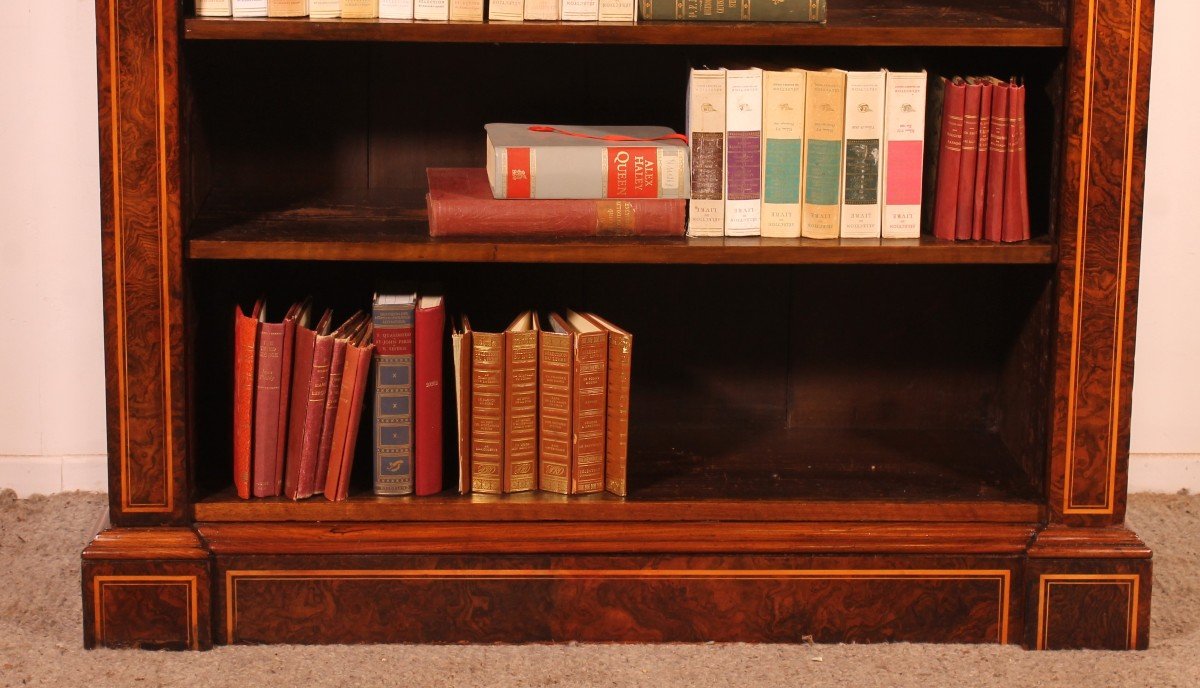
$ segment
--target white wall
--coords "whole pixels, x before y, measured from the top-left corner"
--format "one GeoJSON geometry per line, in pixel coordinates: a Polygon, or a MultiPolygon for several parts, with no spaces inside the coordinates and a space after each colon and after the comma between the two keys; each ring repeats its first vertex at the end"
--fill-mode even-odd
{"type": "MultiPolygon", "coordinates": [[[[0,132],[0,354],[0,487],[15,487],[23,494],[71,489],[103,489],[105,452],[100,281],[94,27],[93,0],[5,0],[0,18],[0,132]]],[[[1131,485],[1133,489],[1200,490],[1200,216],[1193,209],[1200,145],[1193,122],[1200,105],[1197,89],[1185,87],[1200,56],[1191,28],[1200,25],[1200,4],[1190,0],[1157,0],[1157,8],[1133,421],[1131,485]]]]}

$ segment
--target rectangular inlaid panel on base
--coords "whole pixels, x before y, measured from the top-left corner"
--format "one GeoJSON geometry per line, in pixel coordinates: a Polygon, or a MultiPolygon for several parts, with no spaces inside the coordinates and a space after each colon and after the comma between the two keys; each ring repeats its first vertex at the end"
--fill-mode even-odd
{"type": "Polygon", "coordinates": [[[1019,609],[1010,603],[1017,558],[919,557],[887,560],[874,557],[578,557],[278,556],[217,557],[217,638],[224,643],[508,642],[692,642],[715,641],[800,642],[808,635],[818,642],[866,642],[911,641],[987,643],[1009,643],[1009,629],[1019,623],[1019,609]]]}
{"type": "Polygon", "coordinates": [[[207,562],[112,561],[102,562],[85,561],[83,565],[84,639],[85,648],[204,649],[211,646],[210,603],[207,562]]]}

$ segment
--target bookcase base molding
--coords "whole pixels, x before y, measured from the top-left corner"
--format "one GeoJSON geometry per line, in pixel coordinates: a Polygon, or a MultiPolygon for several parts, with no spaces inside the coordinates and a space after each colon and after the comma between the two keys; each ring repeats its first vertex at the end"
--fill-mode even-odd
{"type": "Polygon", "coordinates": [[[1141,649],[1148,644],[1152,560],[1149,549],[1125,528],[1070,529],[1018,524],[924,524],[919,528],[906,524],[703,523],[507,525],[513,536],[499,545],[472,537],[474,530],[498,524],[334,523],[330,524],[200,523],[193,529],[107,529],[84,552],[85,643],[89,647],[203,649],[219,644],[626,642],[889,642],[1018,643],[1032,649],[1141,649]]]}

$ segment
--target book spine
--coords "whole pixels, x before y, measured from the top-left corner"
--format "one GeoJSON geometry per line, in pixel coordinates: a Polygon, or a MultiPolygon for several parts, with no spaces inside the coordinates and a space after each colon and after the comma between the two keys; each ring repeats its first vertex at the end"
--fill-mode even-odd
{"type": "Polygon", "coordinates": [[[987,172],[988,168],[993,105],[995,88],[991,82],[982,84],[979,125],[979,132],[977,137],[975,175],[973,190],[971,233],[972,240],[982,240],[984,235],[984,220],[987,190],[987,172]]]}
{"type": "Polygon", "coordinates": [[[542,20],[553,21],[559,19],[560,4],[559,0],[525,0],[524,5],[524,20],[542,20]]]}
{"type": "Polygon", "coordinates": [[[725,236],[756,236],[760,235],[761,205],[762,69],[753,68],[742,70],[726,70],[726,130],[725,165],[726,175],[725,236]]]}
{"type": "Polygon", "coordinates": [[[292,375],[297,324],[295,318],[286,318],[283,324],[283,340],[279,382],[279,403],[277,413],[275,456],[273,461],[274,471],[273,497],[282,493],[286,451],[289,432],[288,422],[289,412],[289,403],[292,392],[292,375]]]}
{"type": "Polygon", "coordinates": [[[430,236],[530,236],[539,235],[565,237],[604,236],[681,236],[684,232],[687,201],[679,199],[619,200],[512,200],[478,199],[459,197],[447,200],[435,200],[431,197],[427,199],[430,236]]]}
{"type": "Polygon", "coordinates": [[[599,14],[599,0],[561,0],[560,11],[560,18],[564,21],[597,21],[599,14]]]}
{"type": "Polygon", "coordinates": [[[375,344],[378,357],[376,371],[374,414],[374,492],[379,495],[404,495],[413,493],[413,437],[412,433],[413,407],[413,342],[414,304],[402,304],[374,305],[373,312],[375,344]]]}
{"type": "Polygon", "coordinates": [[[630,403],[633,336],[625,333],[609,331],[608,344],[608,375],[605,462],[604,474],[606,491],[623,497],[627,495],[627,476],[628,432],[630,403]]]}
{"type": "Polygon", "coordinates": [[[497,172],[493,193],[496,199],[685,199],[689,196],[688,148],[675,142],[663,145],[654,141],[621,143],[602,147],[587,145],[576,146],[556,145],[521,147],[494,146],[489,139],[489,149],[494,157],[491,163],[497,172]]]}
{"type": "Polygon", "coordinates": [[[232,0],[232,17],[250,18],[263,17],[268,16],[268,0],[232,0]]]}
{"type": "Polygon", "coordinates": [[[452,351],[454,359],[456,418],[458,461],[458,490],[461,495],[470,493],[471,409],[471,375],[472,337],[470,331],[452,333],[452,351]]]}
{"type": "Polygon", "coordinates": [[[405,19],[409,20],[414,19],[414,0],[379,0],[379,17],[387,19],[405,19]]]}
{"type": "Polygon", "coordinates": [[[471,488],[474,493],[502,494],[502,470],[504,447],[504,333],[473,332],[472,337],[471,387],[471,488]]]}
{"type": "Polygon", "coordinates": [[[636,0],[599,0],[599,21],[604,22],[632,22],[636,20],[636,0]]]}
{"type": "Polygon", "coordinates": [[[934,234],[937,238],[952,240],[956,238],[956,229],[959,183],[959,176],[962,160],[965,99],[965,84],[956,79],[945,83],[945,89],[938,155],[937,182],[933,223],[934,234]]]}
{"type": "Polygon", "coordinates": [[[802,220],[801,233],[803,237],[821,239],[838,238],[840,231],[842,152],[844,128],[845,92],[845,73],[835,70],[809,72],[807,80],[802,220]]]}
{"type": "Polygon", "coordinates": [[[348,0],[309,0],[309,19],[320,19],[337,18],[341,16],[343,12],[342,5],[348,0]]]}
{"type": "Polygon", "coordinates": [[[450,0],[414,0],[414,19],[419,20],[448,21],[449,17],[449,8],[450,0]]]}
{"type": "Polygon", "coordinates": [[[691,149],[691,194],[687,224],[688,236],[724,236],[724,173],[725,127],[726,109],[725,88],[726,72],[722,69],[692,69],[690,74],[687,109],[687,131],[691,149]]]}
{"type": "Polygon", "coordinates": [[[453,21],[482,22],[484,17],[484,0],[449,0],[449,19],[453,21]]]}
{"type": "Polygon", "coordinates": [[[304,17],[308,15],[308,0],[268,0],[267,7],[269,17],[287,18],[304,17]]]}
{"type": "Polygon", "coordinates": [[[287,442],[284,485],[284,496],[294,500],[304,497],[301,485],[303,476],[308,472],[304,466],[304,441],[308,431],[307,420],[313,375],[316,335],[312,329],[301,326],[296,330],[291,380],[290,408],[287,420],[287,442]]]}
{"type": "Polygon", "coordinates": [[[442,337],[445,328],[445,310],[444,302],[428,308],[417,308],[415,316],[415,370],[416,374],[415,411],[416,434],[415,453],[415,493],[419,496],[432,495],[442,491],[442,403],[443,396],[442,337]]]}
{"type": "Polygon", "coordinates": [[[1012,85],[1010,91],[1008,106],[1008,141],[1006,149],[1006,176],[1003,203],[1003,215],[1001,240],[1005,242],[1023,241],[1026,237],[1027,215],[1028,211],[1026,200],[1022,195],[1021,182],[1022,168],[1017,150],[1024,148],[1021,137],[1024,114],[1024,86],[1012,85]]]}
{"type": "Polygon", "coordinates": [[[1016,155],[1014,161],[1017,165],[1017,177],[1019,205],[1021,216],[1022,240],[1031,240],[1031,232],[1027,174],[1026,91],[1023,85],[1018,90],[1019,103],[1016,112],[1018,118],[1015,131],[1016,139],[1016,155]]]}
{"type": "Polygon", "coordinates": [[[504,333],[505,354],[504,413],[504,450],[502,488],[503,493],[530,491],[537,489],[537,424],[538,330],[504,333]]]}
{"type": "Polygon", "coordinates": [[[232,4],[231,0],[196,0],[195,5],[195,13],[197,17],[225,17],[232,16],[232,4]]]}
{"type": "Polygon", "coordinates": [[[955,212],[955,238],[959,240],[970,240],[972,228],[974,189],[978,144],[982,90],[982,84],[968,83],[965,88],[963,127],[957,197],[955,212]]]}
{"type": "Polygon", "coordinates": [[[871,72],[851,72],[847,74],[843,153],[842,203],[840,223],[840,236],[846,238],[879,238],[882,230],[882,210],[880,194],[882,146],[884,118],[885,71],[871,72]]]}
{"type": "Polygon", "coordinates": [[[983,226],[983,236],[985,240],[997,242],[1001,240],[1004,211],[1004,200],[1007,163],[1007,150],[1009,143],[1009,99],[1013,90],[1006,84],[996,84],[993,90],[992,119],[989,138],[987,186],[985,196],[983,226]]]}
{"type": "Polygon", "coordinates": [[[360,346],[348,345],[346,353],[345,372],[343,376],[338,407],[338,416],[335,422],[333,447],[330,460],[330,469],[325,482],[324,494],[330,501],[341,501],[347,499],[349,480],[354,458],[365,395],[374,349],[373,343],[360,346]]]}
{"type": "Polygon", "coordinates": [[[799,70],[763,72],[763,162],[761,235],[765,237],[795,238],[800,236],[801,222],[801,172],[803,168],[803,148],[806,72],[799,70]]]}
{"type": "Polygon", "coordinates": [[[573,445],[571,467],[571,494],[584,494],[604,491],[605,442],[607,409],[607,331],[582,333],[575,336],[573,399],[572,407],[573,445]]]}
{"type": "Polygon", "coordinates": [[[251,495],[251,460],[254,437],[253,433],[255,406],[255,373],[259,326],[257,318],[244,315],[240,307],[235,309],[235,348],[233,422],[233,466],[234,482],[238,496],[247,500],[251,495]]]}
{"type": "MultiPolygon", "coordinates": [[[[340,0],[340,12],[342,18],[367,19],[378,18],[379,14],[379,0],[340,0]]],[[[310,0],[310,5],[311,3],[315,0],[310,0]]]]}
{"type": "Polygon", "coordinates": [[[927,76],[925,72],[909,73],[889,72],[887,78],[887,92],[885,96],[885,133],[886,141],[884,155],[884,202],[882,236],[886,238],[919,238],[921,229],[926,109],[927,76]]]}
{"type": "Polygon", "coordinates": [[[284,341],[284,325],[280,323],[264,323],[261,327],[258,345],[255,397],[255,413],[252,480],[253,478],[253,497],[269,497],[278,495],[278,486],[275,479],[280,407],[283,394],[282,380],[284,376],[282,369],[284,341]]]}
{"type": "Polygon", "coordinates": [[[329,382],[333,348],[333,337],[329,335],[317,336],[313,351],[313,359],[310,378],[306,387],[307,393],[307,407],[304,419],[303,433],[301,441],[301,457],[298,498],[306,498],[312,496],[316,491],[321,433],[329,390],[329,382]]]}
{"type": "Polygon", "coordinates": [[[824,22],[826,18],[826,0],[727,0],[723,2],[707,2],[703,0],[642,0],[642,18],[648,20],[725,21],[817,22],[824,22]]]}
{"type": "Polygon", "coordinates": [[[524,9],[525,4],[524,0],[490,0],[488,7],[488,18],[492,21],[522,21],[524,18],[524,9]]]}
{"type": "Polygon", "coordinates": [[[335,338],[333,342],[326,399],[318,448],[314,486],[314,492],[319,493],[324,490],[329,469],[333,443],[334,428],[340,404],[342,383],[345,370],[347,340],[335,338]]]}
{"type": "Polygon", "coordinates": [[[572,443],[572,409],[573,353],[570,335],[542,330],[540,334],[539,359],[539,415],[538,486],[540,490],[567,495],[570,491],[572,443]]]}

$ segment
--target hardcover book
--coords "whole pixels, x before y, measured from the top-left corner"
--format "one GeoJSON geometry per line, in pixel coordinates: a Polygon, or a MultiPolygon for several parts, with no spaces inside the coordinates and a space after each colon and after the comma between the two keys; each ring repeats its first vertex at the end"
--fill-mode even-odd
{"type": "Polygon", "coordinates": [[[199,17],[225,17],[232,16],[232,0],[196,0],[195,5],[195,14],[199,17]]]}
{"type": "Polygon", "coordinates": [[[802,223],[802,237],[821,239],[837,238],[840,233],[841,188],[846,77],[846,73],[840,70],[808,71],[806,96],[802,223]]]}
{"type": "Polygon", "coordinates": [[[333,446],[333,434],[341,397],[341,388],[345,370],[346,351],[350,342],[360,329],[365,317],[363,311],[358,311],[332,333],[332,350],[326,399],[318,448],[314,487],[314,493],[324,492],[333,446]]]}
{"type": "Polygon", "coordinates": [[[342,12],[342,5],[345,0],[309,0],[309,19],[320,19],[337,18],[341,16],[342,12]]]}
{"type": "Polygon", "coordinates": [[[557,200],[495,199],[484,168],[428,168],[427,175],[429,190],[426,199],[430,236],[450,236],[681,236],[684,231],[687,203],[685,199],[561,199],[557,200]]]}
{"type": "Polygon", "coordinates": [[[522,21],[524,18],[525,0],[490,0],[488,7],[488,17],[490,21],[522,21]]]}
{"type": "Polygon", "coordinates": [[[450,0],[449,5],[449,20],[454,21],[482,22],[484,17],[484,0],[450,0]]]}
{"type": "Polygon", "coordinates": [[[524,5],[524,20],[539,20],[554,21],[559,19],[560,4],[560,0],[525,0],[524,5]]]}
{"type": "Polygon", "coordinates": [[[726,130],[725,153],[726,189],[725,204],[725,236],[756,236],[760,234],[761,212],[762,71],[758,68],[726,69],[726,130]]]}
{"type": "Polygon", "coordinates": [[[543,491],[569,495],[571,489],[573,370],[574,354],[572,337],[565,327],[553,327],[562,318],[557,314],[552,314],[545,319],[546,325],[540,333],[539,349],[538,454],[538,488],[543,491]]]}
{"type": "Polygon", "coordinates": [[[487,494],[501,494],[503,490],[504,420],[504,332],[492,333],[473,330],[464,315],[464,327],[470,331],[471,357],[470,460],[471,492],[487,494]]]}
{"type": "Polygon", "coordinates": [[[450,0],[414,0],[414,19],[419,20],[448,21],[449,17],[449,10],[450,0]]]}
{"type": "Polygon", "coordinates": [[[599,21],[604,22],[635,22],[637,11],[636,0],[599,0],[599,21]]]}
{"type": "Polygon", "coordinates": [[[332,311],[326,310],[312,329],[304,325],[297,325],[292,374],[290,411],[288,423],[288,441],[285,472],[284,495],[293,500],[307,498],[313,494],[318,450],[327,392],[329,368],[332,355],[332,338],[330,334],[332,311]]]}
{"type": "Polygon", "coordinates": [[[493,123],[487,125],[487,170],[494,197],[500,199],[622,199],[687,198],[689,194],[688,148],[684,137],[665,127],[623,127],[557,126],[493,123]]]}
{"type": "Polygon", "coordinates": [[[341,4],[341,18],[364,19],[378,18],[379,10],[379,0],[340,0],[341,4]]]}
{"type": "Polygon", "coordinates": [[[570,334],[573,348],[571,421],[572,427],[571,470],[570,474],[571,494],[584,494],[604,491],[604,476],[607,404],[607,331],[576,312],[567,309],[564,316],[552,316],[551,328],[556,332],[570,334]]]}
{"type": "Polygon", "coordinates": [[[726,71],[722,69],[702,69],[692,68],[690,72],[687,102],[687,131],[691,149],[691,196],[687,221],[688,236],[724,236],[725,104],[725,85],[726,71]]]}
{"type": "Polygon", "coordinates": [[[971,240],[982,240],[984,236],[984,222],[987,188],[987,175],[995,84],[995,80],[989,77],[975,79],[982,86],[979,121],[979,130],[976,140],[975,175],[973,183],[971,234],[971,240]]]}
{"type": "Polygon", "coordinates": [[[882,238],[919,238],[921,230],[927,83],[927,73],[922,72],[888,72],[886,79],[885,110],[885,142],[884,157],[882,238]]]}
{"type": "Polygon", "coordinates": [[[268,16],[268,0],[232,0],[232,17],[247,18],[264,17],[268,16]]]}
{"type": "Polygon", "coordinates": [[[255,386],[254,439],[252,469],[253,493],[255,497],[278,496],[282,489],[282,479],[287,436],[287,425],[294,339],[297,325],[308,325],[310,302],[292,304],[280,323],[263,322],[260,328],[255,386]]]}
{"type": "Polygon", "coordinates": [[[952,240],[956,238],[959,179],[962,160],[966,83],[956,76],[953,80],[940,79],[942,107],[937,159],[934,209],[932,218],[934,234],[937,238],[952,240]]]}
{"type": "Polygon", "coordinates": [[[1008,117],[1008,145],[1006,149],[1006,171],[1002,233],[1001,240],[1007,242],[1025,241],[1030,238],[1029,214],[1026,183],[1025,134],[1025,86],[1014,82],[1009,86],[1008,117]]]}
{"type": "Polygon", "coordinates": [[[233,466],[234,482],[238,496],[247,500],[251,495],[251,466],[253,442],[254,398],[258,342],[264,311],[264,303],[260,298],[247,315],[240,306],[235,306],[233,436],[233,466]]]}
{"type": "Polygon", "coordinates": [[[285,18],[305,17],[309,14],[308,0],[267,0],[268,17],[285,18]]]}
{"type": "Polygon", "coordinates": [[[442,414],[443,336],[445,329],[445,308],[444,297],[438,293],[420,295],[415,311],[415,426],[415,495],[422,496],[436,494],[442,491],[442,414]]]}
{"type": "Polygon", "coordinates": [[[975,195],[974,186],[976,175],[983,85],[976,80],[972,79],[967,81],[965,86],[963,124],[957,198],[955,213],[955,238],[959,240],[968,240],[972,239],[973,205],[975,195]]]}
{"type": "Polygon", "coordinates": [[[374,341],[377,354],[374,413],[374,490],[377,495],[386,496],[411,494],[413,490],[413,371],[415,291],[403,289],[394,293],[375,294],[373,305],[374,341]]]}
{"type": "Polygon", "coordinates": [[[599,0],[561,0],[560,17],[562,21],[597,21],[599,17],[599,0]]]}
{"type": "Polygon", "coordinates": [[[455,382],[455,394],[458,464],[458,490],[460,494],[468,494],[471,490],[471,408],[472,398],[471,381],[472,333],[467,319],[464,315],[452,328],[451,340],[455,382]]]}
{"type": "Polygon", "coordinates": [[[983,238],[988,241],[1002,241],[1006,173],[1008,157],[1007,152],[1009,144],[1009,99],[1012,91],[1007,82],[999,81],[993,84],[992,105],[993,114],[990,128],[983,223],[983,238]]]}
{"type": "Polygon", "coordinates": [[[793,238],[801,235],[801,188],[802,184],[804,119],[807,72],[799,68],[782,71],[763,71],[763,116],[764,158],[762,168],[762,187],[761,236],[793,238]]]}
{"type": "Polygon", "coordinates": [[[504,331],[504,452],[502,470],[502,492],[507,493],[537,490],[537,394],[539,321],[535,312],[525,312],[516,318],[504,331]]]}
{"type": "Polygon", "coordinates": [[[728,21],[801,22],[819,23],[826,21],[826,0],[716,0],[712,3],[701,0],[641,0],[641,12],[643,20],[728,21]]]}
{"type": "Polygon", "coordinates": [[[385,19],[414,19],[414,0],[379,0],[379,17],[385,19]]]}
{"type": "Polygon", "coordinates": [[[341,501],[347,499],[349,479],[353,462],[374,349],[373,338],[373,325],[369,316],[360,320],[359,324],[347,342],[344,368],[339,393],[338,411],[334,424],[330,460],[323,492],[326,498],[332,501],[341,501]]]}
{"type": "Polygon", "coordinates": [[[589,313],[585,317],[608,332],[608,365],[605,459],[605,490],[619,496],[627,496],[627,479],[628,437],[630,403],[633,335],[597,315],[589,313]]]}
{"type": "Polygon", "coordinates": [[[882,235],[881,198],[882,145],[884,121],[884,97],[886,82],[886,72],[882,71],[848,72],[846,76],[846,97],[844,133],[841,223],[840,236],[844,238],[877,238],[882,235]]]}

